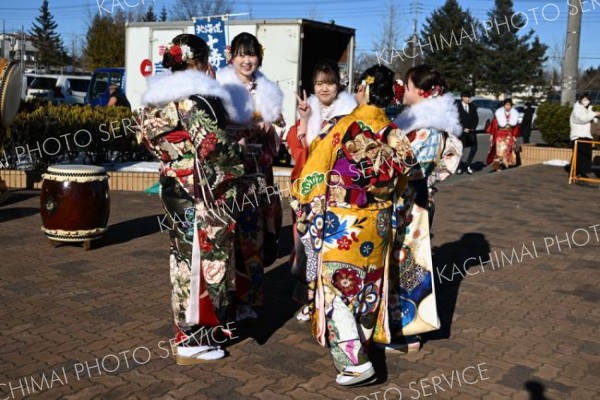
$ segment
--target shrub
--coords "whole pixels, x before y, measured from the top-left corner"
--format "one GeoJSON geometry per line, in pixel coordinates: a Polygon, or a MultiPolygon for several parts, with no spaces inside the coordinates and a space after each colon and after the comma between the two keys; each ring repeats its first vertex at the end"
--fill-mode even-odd
{"type": "Polygon", "coordinates": [[[14,168],[19,161],[31,160],[35,169],[41,170],[50,164],[84,158],[84,162],[96,164],[112,161],[124,161],[133,159],[137,153],[146,154],[147,152],[140,152],[134,134],[137,116],[125,107],[99,107],[68,105],[59,105],[24,102],[4,141],[4,151],[9,155],[10,163],[14,168]]]}
{"type": "Polygon", "coordinates": [[[546,102],[540,105],[537,111],[537,118],[536,123],[538,128],[542,135],[542,139],[549,145],[555,147],[570,147],[570,141],[569,137],[570,133],[570,127],[569,122],[572,106],[546,102]]]}

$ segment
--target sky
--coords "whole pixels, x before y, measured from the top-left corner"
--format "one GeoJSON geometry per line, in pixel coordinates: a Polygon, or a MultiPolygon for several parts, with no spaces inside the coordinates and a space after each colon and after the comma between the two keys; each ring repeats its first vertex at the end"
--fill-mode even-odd
{"type": "MultiPolygon", "coordinates": [[[[381,35],[384,18],[390,7],[390,0],[247,0],[234,0],[234,13],[251,13],[252,19],[285,18],[310,18],[325,21],[334,20],[336,24],[356,29],[357,53],[369,52],[375,55],[373,48],[374,44],[381,35]]],[[[49,0],[50,10],[58,25],[58,31],[62,36],[65,44],[70,50],[73,44],[78,52],[83,45],[86,31],[92,15],[99,10],[98,2],[104,8],[115,12],[121,7],[130,10],[137,10],[153,4],[156,13],[165,5],[169,11],[174,5],[176,0],[49,0]]],[[[527,24],[524,30],[533,29],[543,42],[549,46],[548,55],[555,64],[559,65],[564,47],[568,13],[568,0],[514,0],[514,10],[527,16],[527,24]]],[[[581,0],[583,5],[582,22],[582,34],[579,65],[580,69],[600,66],[600,41],[597,36],[600,31],[600,0],[581,0]]],[[[28,31],[39,11],[42,0],[0,0],[0,18],[7,33],[24,27],[28,31]]],[[[437,8],[443,5],[444,0],[393,0],[399,17],[397,26],[403,37],[409,38],[413,29],[413,20],[416,14],[419,30],[425,19],[437,8]]],[[[489,19],[487,13],[493,6],[493,0],[458,0],[461,7],[469,10],[474,17],[481,21],[489,19]]],[[[237,19],[248,19],[249,15],[237,19]]]]}

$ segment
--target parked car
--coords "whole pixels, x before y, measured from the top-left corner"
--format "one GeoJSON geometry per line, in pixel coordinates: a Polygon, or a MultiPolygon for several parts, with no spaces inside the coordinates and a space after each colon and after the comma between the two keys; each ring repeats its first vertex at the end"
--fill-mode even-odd
{"type": "MultiPolygon", "coordinates": [[[[518,119],[518,123],[521,124],[524,115],[525,105],[520,103],[518,103],[513,105],[514,108],[518,111],[519,115],[518,119]]],[[[534,110],[534,112],[532,118],[532,129],[536,129],[537,110],[537,106],[531,106],[534,110]]]]}
{"type": "MultiPolygon", "coordinates": [[[[490,124],[494,117],[494,113],[496,108],[490,108],[494,103],[497,104],[496,100],[492,100],[478,97],[471,97],[471,104],[473,104],[477,107],[478,117],[478,124],[476,128],[476,132],[481,132],[485,131],[488,125],[490,124]]],[[[459,102],[463,99],[457,96],[455,100],[459,102]]]]}
{"type": "Polygon", "coordinates": [[[476,105],[478,109],[479,123],[477,129],[479,131],[485,131],[493,119],[495,111],[500,107],[500,103],[496,100],[487,98],[479,97],[471,97],[471,103],[476,105]]]}
{"type": "Polygon", "coordinates": [[[124,94],[125,92],[125,83],[126,77],[125,72],[125,68],[97,68],[94,72],[91,83],[89,86],[85,101],[85,104],[89,104],[93,106],[105,106],[108,104],[110,97],[109,89],[111,85],[118,85],[124,94]]]}
{"type": "Polygon", "coordinates": [[[27,94],[26,99],[41,98],[56,104],[83,104],[91,78],[91,76],[79,75],[36,75],[27,90],[27,94]]]}

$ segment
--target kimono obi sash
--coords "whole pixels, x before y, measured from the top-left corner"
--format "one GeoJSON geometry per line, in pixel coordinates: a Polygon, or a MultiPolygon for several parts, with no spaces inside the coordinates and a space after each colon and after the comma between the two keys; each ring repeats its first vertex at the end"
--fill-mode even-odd
{"type": "Polygon", "coordinates": [[[350,207],[354,206],[360,208],[377,208],[377,204],[391,199],[392,193],[386,186],[380,187],[376,187],[379,182],[379,174],[375,174],[370,168],[362,170],[359,164],[342,157],[336,161],[335,165],[328,174],[329,181],[328,186],[329,195],[328,197],[331,202],[343,207],[344,202],[350,207]],[[376,192],[377,198],[372,195],[376,192]]]}

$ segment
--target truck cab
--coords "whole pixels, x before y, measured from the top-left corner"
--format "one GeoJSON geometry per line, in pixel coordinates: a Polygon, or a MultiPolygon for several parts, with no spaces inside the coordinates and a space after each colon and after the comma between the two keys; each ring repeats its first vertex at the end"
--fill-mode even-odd
{"type": "Polygon", "coordinates": [[[125,68],[99,68],[94,71],[88,90],[85,101],[85,103],[94,106],[106,106],[110,98],[109,87],[114,84],[119,86],[124,94],[125,92],[125,68]]]}

